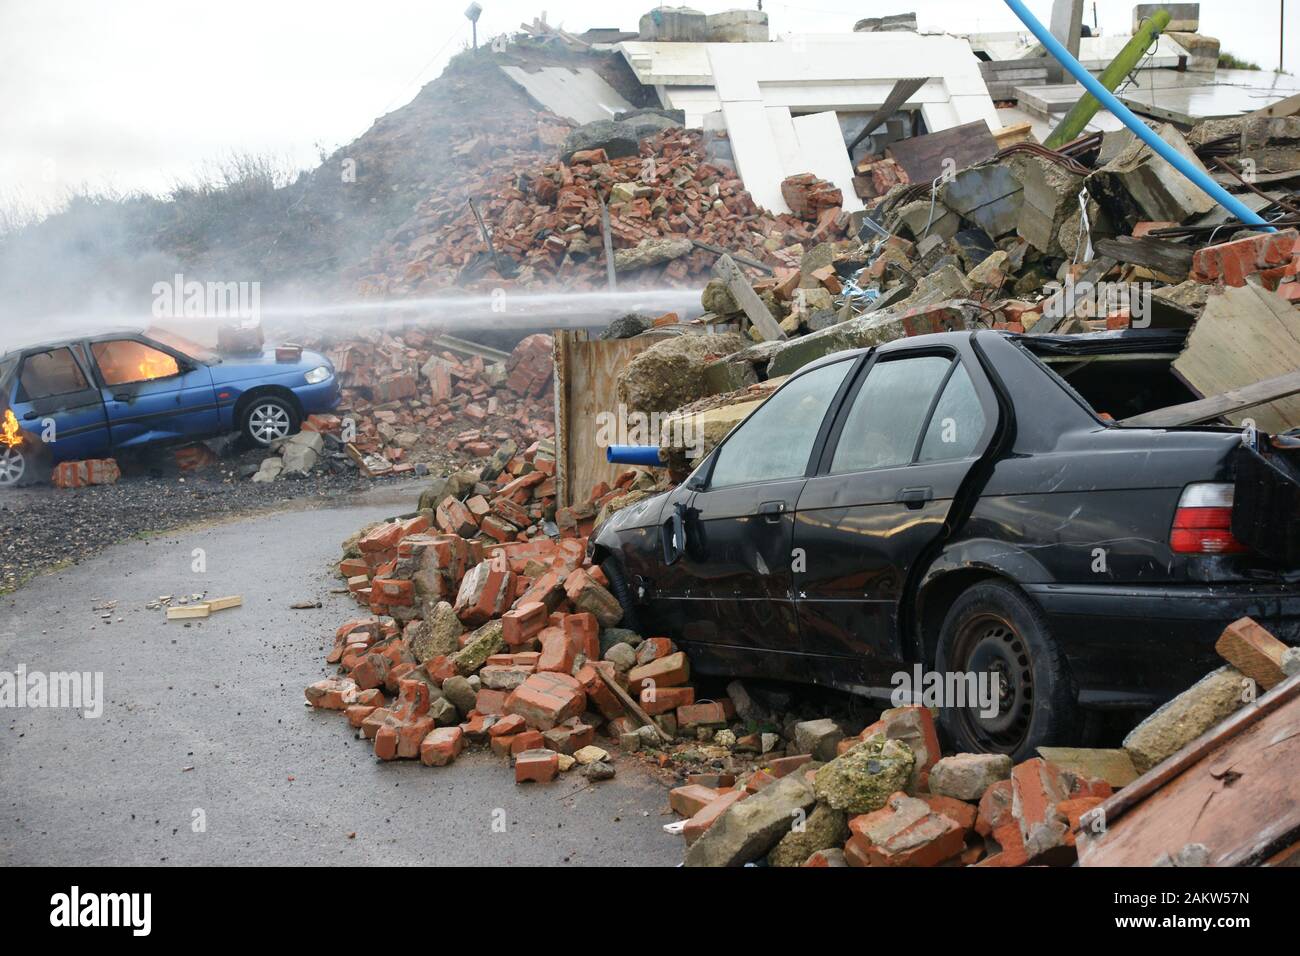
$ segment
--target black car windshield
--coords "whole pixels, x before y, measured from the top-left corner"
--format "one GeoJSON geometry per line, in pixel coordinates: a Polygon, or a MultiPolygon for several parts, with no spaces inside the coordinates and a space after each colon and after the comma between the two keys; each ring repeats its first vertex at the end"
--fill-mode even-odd
{"type": "Polygon", "coordinates": [[[217,353],[172,331],[157,327],[150,327],[143,332],[145,336],[199,361],[208,364],[219,362],[220,358],[217,353]]]}

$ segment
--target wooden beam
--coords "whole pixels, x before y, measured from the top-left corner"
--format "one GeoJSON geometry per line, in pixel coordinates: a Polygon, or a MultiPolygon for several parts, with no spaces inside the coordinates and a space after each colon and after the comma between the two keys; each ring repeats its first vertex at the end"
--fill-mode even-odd
{"type": "Polygon", "coordinates": [[[767,274],[774,274],[774,268],[757,260],[739,253],[732,252],[722,247],[698,240],[692,240],[695,247],[712,253],[718,256],[730,255],[734,261],[741,265],[761,271],[767,274]]]}
{"type": "MultiPolygon", "coordinates": [[[[1249,742],[1256,737],[1246,733],[1273,715],[1293,708],[1300,696],[1300,675],[1292,677],[1245,706],[1087,813],[1077,828],[1080,866],[1132,864],[1139,858],[1148,866],[1156,861],[1135,854],[1151,852],[1144,844],[1158,844],[1140,825],[1148,821],[1136,819],[1137,829],[1116,826],[1126,815],[1149,809],[1142,806],[1147,799],[1165,802],[1186,786],[1205,788],[1205,782],[1188,775],[1190,771],[1213,757],[1216,762],[1205,766],[1203,772],[1213,782],[1211,790],[1223,790],[1222,778],[1238,765],[1224,759],[1235,740],[1249,742]],[[1088,826],[1097,816],[1104,823],[1101,833],[1093,833],[1088,826]]],[[[1209,846],[1217,865],[1251,864],[1258,852],[1266,852],[1269,832],[1277,823],[1286,828],[1284,801],[1276,803],[1277,819],[1223,819],[1233,831],[1244,830],[1265,836],[1263,847],[1244,842],[1239,846],[1209,846]]],[[[1165,822],[1189,834],[1188,819],[1180,813],[1170,813],[1165,807],[1152,806],[1146,816],[1159,819],[1159,811],[1164,809],[1165,822]]],[[[1248,777],[1239,783],[1244,797],[1255,789],[1270,786],[1270,780],[1248,777]]],[[[1275,746],[1296,739],[1296,732],[1289,732],[1266,743],[1256,742],[1253,749],[1275,746]]],[[[1209,799],[1193,792],[1203,812],[1209,799]]],[[[1177,841],[1165,847],[1166,853],[1178,850],[1183,842],[1177,841]]],[[[1268,791],[1259,789],[1259,803],[1268,803],[1268,791]]],[[[1281,785],[1286,788],[1292,781],[1281,770],[1281,785]]],[[[1241,838],[1240,832],[1229,832],[1229,836],[1241,838]]],[[[1232,814],[1228,807],[1220,812],[1232,814]]],[[[1286,843],[1295,842],[1292,834],[1286,843]]],[[[1239,768],[1248,769],[1243,761],[1239,768]]]]}
{"type": "Polygon", "coordinates": [[[633,699],[617,682],[609,680],[600,667],[593,667],[600,679],[615,696],[626,710],[643,724],[652,727],[662,742],[673,743],[673,737],[665,732],[633,699]]]}
{"type": "Polygon", "coordinates": [[[607,272],[607,285],[610,292],[617,292],[616,270],[612,245],[610,218],[608,208],[603,199],[599,199],[601,212],[602,240],[607,272]]]}
{"type": "Polygon", "coordinates": [[[862,129],[848,147],[848,152],[851,160],[853,150],[889,117],[893,114],[931,78],[929,77],[898,79],[881,106],[871,115],[862,129]]]}
{"type": "Polygon", "coordinates": [[[1142,266],[1179,280],[1185,279],[1191,271],[1193,252],[1191,248],[1180,243],[1149,237],[1135,238],[1128,235],[1114,238],[1099,238],[1094,243],[1094,248],[1099,255],[1107,256],[1119,262],[1142,266]]]}
{"type": "Polygon", "coordinates": [[[769,341],[782,341],[788,338],[730,255],[723,254],[714,268],[720,278],[725,282],[737,302],[763,338],[769,341]]]}
{"type": "Polygon", "coordinates": [[[1107,256],[1099,255],[1088,264],[1086,269],[1073,286],[1065,286],[1042,304],[1042,318],[1029,329],[1027,334],[1032,335],[1048,334],[1054,331],[1067,320],[1073,317],[1076,303],[1072,297],[1067,298],[1067,292],[1085,282],[1096,283],[1117,264],[1115,260],[1107,256]],[[1057,312],[1055,318],[1048,318],[1049,312],[1057,312]]]}
{"type": "Polygon", "coordinates": [[[1300,92],[1276,102],[1271,105],[1246,114],[1241,118],[1246,120],[1259,117],[1287,117],[1300,113],[1300,92]]]}
{"type": "Polygon", "coordinates": [[[1152,428],[1186,426],[1212,421],[1224,415],[1292,396],[1300,393],[1300,370],[1198,400],[1155,410],[1121,420],[1118,424],[1125,427],[1152,428]]]}

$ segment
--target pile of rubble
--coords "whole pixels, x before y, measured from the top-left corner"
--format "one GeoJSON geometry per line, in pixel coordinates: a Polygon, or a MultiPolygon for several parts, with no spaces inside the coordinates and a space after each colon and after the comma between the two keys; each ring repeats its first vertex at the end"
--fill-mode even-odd
{"type": "MultiPolygon", "coordinates": [[[[1250,275],[1291,302],[1300,300],[1294,230],[1284,227],[1300,223],[1295,194],[1284,187],[1300,182],[1300,117],[1215,121],[1193,129],[1186,139],[1171,125],[1159,127],[1159,135],[1209,174],[1200,156],[1250,205],[1284,228],[1277,234],[1261,233],[1238,224],[1130,131],[1087,137],[1057,153],[1029,143],[1010,146],[990,159],[930,182],[908,185],[905,176],[852,218],[859,238],[782,251],[790,261],[750,284],[787,335],[822,333],[824,348],[810,342],[791,347],[800,357],[915,334],[983,324],[1019,332],[1080,332],[1150,325],[1127,300],[1071,293],[1070,286],[1146,287],[1186,328],[1205,305],[1212,283],[1242,286],[1250,275]],[[1263,177],[1271,183],[1268,191],[1253,184],[1263,177]]],[[[752,323],[730,283],[717,277],[703,295],[704,322],[752,323]]]]}
{"type": "MultiPolygon", "coordinates": [[[[1294,370],[1300,363],[1300,346],[1252,347],[1230,368],[1217,361],[1231,320],[1254,342],[1294,340],[1295,303],[1300,302],[1300,200],[1284,186],[1300,182],[1300,117],[1281,119],[1218,121],[1195,128],[1186,139],[1168,125],[1159,132],[1195,162],[1201,154],[1241,191],[1243,200],[1276,223],[1277,232],[1265,232],[1236,223],[1127,130],[1078,141],[1062,153],[1023,143],[932,183],[899,184],[849,218],[858,237],[764,250],[761,263],[721,257],[700,299],[705,313],[687,327],[702,331],[739,330],[749,336],[742,348],[679,368],[684,352],[680,342],[657,342],[620,373],[620,400],[638,390],[627,380],[672,358],[685,388],[676,406],[627,404],[640,411],[666,411],[689,418],[711,436],[691,457],[708,450],[766,394],[764,386],[827,354],[927,333],[989,327],[1031,335],[1160,329],[1178,358],[1172,366],[1184,384],[1164,390],[1190,397],[1220,395],[1294,370]],[[1268,190],[1233,179],[1240,167],[1268,180],[1268,190]]],[[[1261,427],[1282,433],[1300,423],[1293,407],[1261,427]]],[[[1139,395],[1110,410],[1118,417],[1146,410],[1139,395]]],[[[624,322],[610,326],[610,335],[637,328],[624,322]]],[[[713,353],[726,340],[715,335],[713,353]]]]}
{"type": "Polygon", "coordinates": [[[443,347],[446,338],[426,329],[393,333],[363,328],[348,340],[322,336],[312,338],[311,345],[324,351],[334,364],[344,395],[338,414],[310,416],[300,433],[278,442],[253,479],[259,481],[309,473],[320,466],[341,472],[355,469],[367,477],[439,471],[489,457],[502,445],[525,446],[553,437],[552,342],[550,335],[534,334],[523,338],[509,354],[455,340],[453,348],[443,347]]]}
{"type": "Polygon", "coordinates": [[[627,626],[616,582],[586,559],[586,542],[602,518],[665,484],[645,471],[629,470],[573,508],[556,507],[553,446],[540,440],[522,451],[507,441],[483,467],[437,478],[422,494],[416,512],[369,526],[345,543],[338,571],[366,615],[339,626],[325,659],[338,672],[305,688],[313,708],[341,712],[380,760],[409,759],[445,767],[469,747],[484,747],[511,762],[516,782],[549,782],[572,769],[594,782],[613,778],[619,753],[675,775],[668,806],[684,819],[664,828],[685,837],[687,865],[857,866],[1070,865],[1094,839],[1102,846],[1109,803],[1127,787],[1151,790],[1150,777],[1258,697],[1300,673],[1300,649],[1288,648],[1249,618],[1231,625],[1216,646],[1227,664],[1150,715],[1114,750],[1054,747],[1016,765],[1004,754],[942,753],[932,708],[896,706],[868,723],[853,714],[818,715],[786,693],[731,682],[717,699],[701,698],[686,654],[666,637],[646,636],[627,626]]]}
{"type": "Polygon", "coordinates": [[[586,542],[600,510],[654,486],[649,474],[628,470],[613,487],[598,487],[580,507],[555,509],[554,459],[548,446],[539,442],[520,454],[507,443],[480,472],[462,471],[438,480],[423,494],[417,515],[369,527],[347,544],[340,569],[357,601],[373,615],[343,624],[327,657],[342,673],[307,687],[307,699],[317,708],[345,710],[350,723],[373,741],[380,759],[417,758],[430,765],[450,763],[465,745],[489,742],[494,752],[513,756],[517,780],[547,780],[578,762],[593,780],[614,775],[607,754],[592,746],[597,728],[613,738],[671,737],[679,718],[689,723],[694,702],[686,657],[665,638],[646,639],[618,626],[624,613],[602,570],[586,561],[586,542]],[[543,524],[553,518],[558,534],[546,536],[543,524]]]}
{"type": "Polygon", "coordinates": [[[837,190],[809,176],[790,183],[790,195],[797,197],[805,216],[775,215],[758,208],[734,172],[708,161],[699,131],[608,122],[575,129],[558,161],[499,170],[491,166],[476,181],[479,206],[468,206],[462,183],[434,193],[396,233],[397,239],[378,254],[381,273],[361,280],[364,295],[424,293],[454,285],[578,290],[603,288],[607,284],[602,203],[608,214],[608,235],[620,284],[648,287],[683,286],[707,276],[719,249],[781,259],[793,245],[842,237],[848,225],[837,190]]]}

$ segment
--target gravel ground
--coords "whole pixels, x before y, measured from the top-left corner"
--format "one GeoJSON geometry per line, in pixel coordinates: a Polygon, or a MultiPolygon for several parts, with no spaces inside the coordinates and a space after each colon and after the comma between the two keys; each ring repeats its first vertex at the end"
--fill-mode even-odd
{"type": "Polygon", "coordinates": [[[266,452],[252,451],[187,476],[154,462],[123,462],[124,477],[117,484],[68,490],[42,485],[0,491],[0,593],[12,591],[41,569],[80,562],[115,542],[196,522],[223,518],[314,500],[326,502],[381,486],[409,487],[413,504],[422,478],[363,479],[354,475],[317,474],[307,478],[260,483],[238,478],[239,468],[266,456],[266,452]]]}

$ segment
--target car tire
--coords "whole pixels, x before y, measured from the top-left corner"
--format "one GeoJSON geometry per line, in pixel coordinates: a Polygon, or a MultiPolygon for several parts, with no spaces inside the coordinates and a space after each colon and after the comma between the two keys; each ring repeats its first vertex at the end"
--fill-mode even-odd
{"type": "Polygon", "coordinates": [[[620,626],[640,633],[639,617],[624,574],[619,562],[613,558],[608,558],[600,565],[610,584],[610,590],[619,602],[623,611],[620,626]]]}
{"type": "Polygon", "coordinates": [[[0,445],[0,488],[5,489],[19,487],[24,483],[32,480],[33,464],[32,458],[19,446],[0,445]]]}
{"type": "Polygon", "coordinates": [[[256,446],[268,447],[272,442],[296,433],[300,426],[300,417],[292,402],[277,395],[262,395],[252,399],[242,413],[240,429],[245,439],[256,446]]]}
{"type": "Polygon", "coordinates": [[[936,663],[937,673],[996,673],[997,715],[983,717],[980,706],[949,706],[952,701],[941,701],[939,723],[957,752],[1006,753],[1016,762],[1034,757],[1038,746],[1075,744],[1080,723],[1077,692],[1063,655],[1051,635],[1045,616],[1021,591],[1006,582],[986,579],[962,592],[947,612],[940,631],[936,663]]]}

